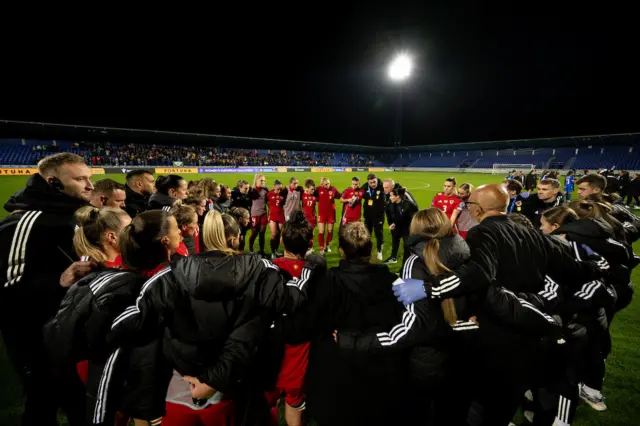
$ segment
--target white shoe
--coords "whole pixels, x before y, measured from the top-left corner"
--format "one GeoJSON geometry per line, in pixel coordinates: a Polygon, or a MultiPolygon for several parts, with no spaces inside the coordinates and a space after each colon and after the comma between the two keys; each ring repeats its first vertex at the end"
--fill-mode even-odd
{"type": "Polygon", "coordinates": [[[525,398],[531,402],[533,402],[533,397],[532,392],[531,390],[527,390],[525,393],[525,398]]]}
{"type": "Polygon", "coordinates": [[[377,260],[381,261],[383,260],[383,256],[381,251],[380,250],[377,254],[377,260]]]}
{"type": "Polygon", "coordinates": [[[305,257],[306,257],[313,253],[313,249],[308,249],[305,255],[305,257]]]}
{"type": "Polygon", "coordinates": [[[579,394],[580,398],[586,402],[594,409],[598,411],[606,411],[607,407],[603,396],[600,391],[592,389],[581,383],[579,386],[579,394]]]}
{"type": "Polygon", "coordinates": [[[329,246],[325,248],[325,251],[329,253],[333,252],[332,251],[330,247],[329,246]]]}

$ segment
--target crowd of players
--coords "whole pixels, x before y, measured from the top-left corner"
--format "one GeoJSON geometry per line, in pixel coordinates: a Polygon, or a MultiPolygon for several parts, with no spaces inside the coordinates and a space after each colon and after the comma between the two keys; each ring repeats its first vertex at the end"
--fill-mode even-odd
{"type": "Polygon", "coordinates": [[[339,192],[328,179],[280,182],[258,174],[252,183],[242,180],[233,188],[205,179],[189,182],[176,175],[155,177],[142,169],[128,173],[125,186],[107,178],[91,183],[92,173],[81,156],[65,153],[44,158],[25,187],[4,204],[11,214],[0,223],[1,269],[7,272],[0,299],[0,328],[10,359],[22,380],[26,397],[23,425],[55,425],[58,407],[64,410],[70,424],[262,425],[277,422],[279,400],[288,425],[300,425],[312,417],[319,425],[390,424],[458,425],[508,425],[520,405],[533,425],[570,425],[580,398],[599,411],[606,410],[602,389],[606,358],[612,348],[609,327],[616,313],[630,303],[633,292],[630,275],[638,260],[631,249],[640,220],[609,189],[607,177],[595,172],[567,182],[562,194],[557,175],[546,174],[535,184],[535,193],[524,191],[527,175],[513,173],[500,185],[458,185],[455,178],[448,178],[428,209],[420,210],[414,197],[398,183],[369,174],[365,183],[354,177],[351,186],[339,192]],[[321,254],[330,251],[336,223],[341,262],[328,271],[322,256],[312,253],[315,227],[321,254]],[[381,263],[385,222],[392,235],[392,256],[381,263]],[[384,263],[397,263],[401,239],[405,250],[399,279],[384,263]],[[270,254],[265,253],[266,226],[270,226],[270,254]],[[576,184],[578,199],[565,204],[576,184]]]}

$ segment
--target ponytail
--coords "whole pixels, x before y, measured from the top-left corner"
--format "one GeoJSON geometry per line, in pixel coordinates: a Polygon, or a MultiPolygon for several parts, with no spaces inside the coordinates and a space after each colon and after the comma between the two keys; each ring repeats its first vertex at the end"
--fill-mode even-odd
{"type": "Polygon", "coordinates": [[[151,210],[138,215],[132,220],[131,224],[124,228],[120,235],[119,244],[123,263],[132,269],[141,271],[154,269],[160,264],[167,261],[167,249],[161,241],[164,236],[168,235],[170,227],[168,218],[171,216],[165,211],[161,210],[151,210]]]}
{"type": "Polygon", "coordinates": [[[102,243],[103,234],[108,231],[119,232],[121,225],[121,218],[127,217],[127,213],[123,210],[119,208],[108,208],[99,209],[92,206],[85,206],[76,211],[75,217],[78,222],[78,228],[74,235],[73,240],[74,248],[79,257],[87,256],[100,263],[107,260],[102,243]]]}
{"type": "Polygon", "coordinates": [[[215,210],[211,210],[207,214],[204,221],[202,233],[204,243],[208,250],[213,250],[222,252],[227,255],[232,255],[237,252],[228,246],[227,242],[233,237],[238,236],[240,229],[238,224],[232,216],[228,215],[223,215],[219,212],[215,210]]]}
{"type": "MultiPolygon", "coordinates": [[[[439,240],[434,238],[429,240],[423,251],[423,256],[425,260],[425,264],[427,268],[432,275],[437,276],[450,271],[440,260],[439,256],[440,242],[439,240]]],[[[450,325],[455,325],[457,321],[457,315],[454,300],[450,298],[442,300],[441,305],[444,318],[450,325]]]]}

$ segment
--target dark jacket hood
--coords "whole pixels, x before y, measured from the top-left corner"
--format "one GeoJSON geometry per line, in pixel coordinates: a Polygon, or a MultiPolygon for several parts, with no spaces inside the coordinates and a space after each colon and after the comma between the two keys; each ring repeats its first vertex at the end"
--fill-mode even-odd
{"type": "Polygon", "coordinates": [[[584,238],[595,239],[607,239],[613,235],[613,229],[603,218],[588,218],[586,219],[582,219],[569,223],[563,225],[554,232],[554,234],[570,234],[584,238]]]}
{"type": "MultiPolygon", "coordinates": [[[[456,234],[456,235],[447,236],[440,239],[439,257],[443,265],[450,269],[455,269],[462,265],[470,256],[470,250],[463,238],[456,234]]],[[[424,248],[431,239],[425,236],[419,235],[412,235],[407,239],[407,244],[410,248],[411,252],[418,256],[424,263],[424,248]]]]}
{"type": "Polygon", "coordinates": [[[387,266],[383,264],[374,264],[341,259],[337,268],[332,268],[330,274],[337,278],[350,292],[357,296],[360,301],[365,302],[379,301],[389,297],[390,288],[390,284],[397,279],[397,275],[390,272],[387,266]]]}
{"type": "Polygon", "coordinates": [[[260,257],[252,254],[247,254],[228,256],[218,251],[211,251],[193,256],[177,258],[172,264],[172,273],[177,282],[195,299],[210,301],[228,300],[241,295],[246,289],[247,283],[251,281],[251,277],[257,277],[262,270],[260,257]]]}
{"type": "Polygon", "coordinates": [[[88,206],[89,202],[84,200],[72,197],[54,188],[39,174],[34,174],[28,178],[25,188],[15,193],[4,205],[5,210],[9,212],[14,212],[20,210],[39,210],[47,213],[72,214],[81,207],[88,206]]]}
{"type": "Polygon", "coordinates": [[[156,203],[162,206],[172,206],[176,199],[168,195],[156,191],[155,193],[151,195],[149,199],[149,203],[156,203]]]}

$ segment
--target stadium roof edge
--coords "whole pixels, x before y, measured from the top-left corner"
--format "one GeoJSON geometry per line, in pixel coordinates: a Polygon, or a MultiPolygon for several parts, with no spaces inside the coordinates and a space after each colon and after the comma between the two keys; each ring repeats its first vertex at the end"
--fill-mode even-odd
{"type": "MultiPolygon", "coordinates": [[[[332,142],[310,141],[242,136],[221,135],[201,133],[143,129],[136,129],[112,127],[25,121],[0,119],[0,138],[5,136],[24,138],[54,139],[80,141],[125,141],[144,139],[149,143],[190,143],[199,144],[210,142],[221,144],[240,141],[252,146],[242,146],[246,148],[287,148],[299,150],[301,145],[304,148],[332,151],[354,151],[376,153],[431,151],[455,151],[485,149],[535,148],[569,146],[600,145],[611,143],[607,139],[616,139],[637,138],[640,143],[640,133],[627,133],[569,136],[491,141],[465,142],[455,142],[449,143],[392,147],[338,143],[332,142]]],[[[613,142],[623,144],[636,141],[621,141],[617,140],[613,142]]]]}

